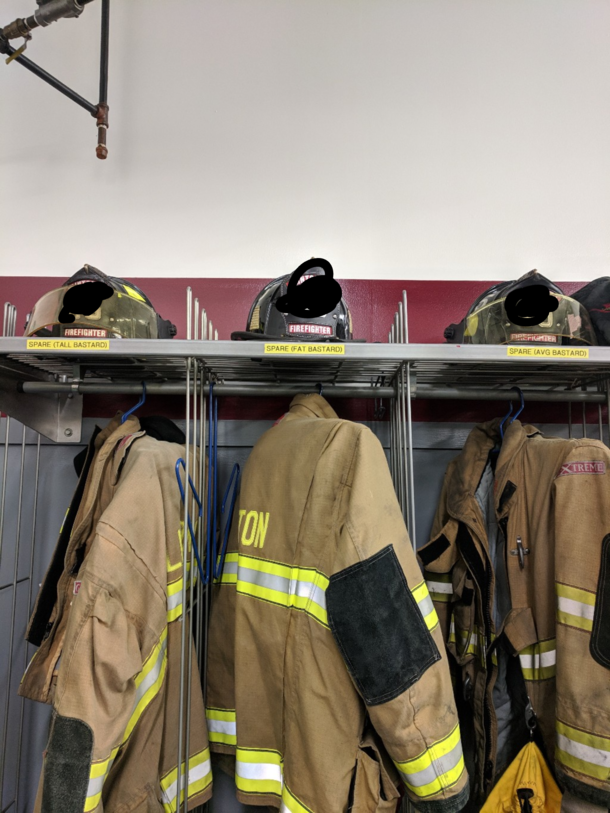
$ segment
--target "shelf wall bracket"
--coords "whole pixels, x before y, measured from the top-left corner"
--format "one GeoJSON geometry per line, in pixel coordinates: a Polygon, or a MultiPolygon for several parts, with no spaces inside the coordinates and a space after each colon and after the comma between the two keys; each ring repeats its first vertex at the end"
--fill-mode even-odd
{"type": "Polygon", "coordinates": [[[6,414],[49,439],[58,443],[81,443],[83,396],[77,393],[55,393],[33,394],[20,392],[18,388],[18,379],[2,374],[0,378],[0,412],[6,414]]]}

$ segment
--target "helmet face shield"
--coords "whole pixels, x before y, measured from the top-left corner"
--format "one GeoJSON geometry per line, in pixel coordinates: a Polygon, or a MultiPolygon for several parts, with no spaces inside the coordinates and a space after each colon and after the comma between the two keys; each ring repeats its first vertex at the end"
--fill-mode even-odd
{"type": "MultiPolygon", "coordinates": [[[[38,301],[31,312],[25,331],[25,336],[33,336],[97,338],[101,337],[139,339],[159,338],[158,317],[154,309],[134,290],[133,294],[115,291],[110,298],[102,301],[98,309],[90,315],[74,314],[74,323],[61,323],[58,318],[62,310],[65,293],[75,286],[68,285],[48,292],[38,301]]],[[[87,284],[85,281],[77,284],[87,284]]]]}
{"type": "Polygon", "coordinates": [[[538,344],[569,345],[575,346],[597,344],[589,315],[585,308],[574,299],[551,289],[550,294],[558,300],[557,310],[549,312],[547,318],[539,324],[525,327],[511,322],[504,307],[506,290],[501,292],[501,297],[496,299],[494,294],[484,298],[475,304],[466,318],[464,337],[464,344],[510,344],[517,345],[538,344]]]}

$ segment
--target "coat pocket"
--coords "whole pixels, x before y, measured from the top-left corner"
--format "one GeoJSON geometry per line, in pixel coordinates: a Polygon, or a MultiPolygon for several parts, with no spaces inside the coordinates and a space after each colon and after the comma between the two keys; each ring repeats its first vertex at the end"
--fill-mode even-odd
{"type": "Polygon", "coordinates": [[[379,750],[372,737],[366,737],[359,746],[356,763],[353,796],[353,803],[349,813],[395,813],[400,795],[398,788],[385,767],[379,750]]]}

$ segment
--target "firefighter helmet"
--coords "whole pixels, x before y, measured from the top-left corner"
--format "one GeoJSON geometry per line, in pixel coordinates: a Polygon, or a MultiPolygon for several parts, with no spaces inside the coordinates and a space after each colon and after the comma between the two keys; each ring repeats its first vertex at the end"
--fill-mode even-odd
{"type": "Polygon", "coordinates": [[[85,265],[59,288],[50,291],[38,300],[28,317],[24,335],[41,337],[124,338],[138,339],[149,338],[173,338],[176,334],[176,327],[169,321],[161,318],[146,295],[134,284],[117,277],[109,277],[93,266],[85,265]],[[76,313],[70,306],[70,292],[77,286],[92,282],[103,283],[112,289],[112,293],[102,300],[94,311],[87,314],[76,313]],[[67,321],[65,315],[70,312],[67,321]]]}
{"type": "MultiPolygon", "coordinates": [[[[273,280],[265,285],[256,297],[248,315],[246,330],[231,333],[232,340],[283,340],[328,342],[341,341],[354,341],[351,315],[347,304],[342,297],[334,309],[328,313],[317,317],[300,317],[281,312],[276,306],[277,301],[288,293],[288,286],[292,273],[273,280]]],[[[314,267],[297,282],[298,286],[311,277],[325,275],[323,267],[314,267]]]]}
{"type": "MultiPolygon", "coordinates": [[[[470,309],[466,317],[463,342],[467,344],[497,344],[528,345],[532,344],[585,346],[597,344],[590,318],[588,312],[579,302],[568,296],[555,284],[534,270],[522,276],[518,280],[495,285],[477,299],[470,309]],[[520,325],[511,321],[505,306],[506,299],[512,294],[514,299],[517,291],[535,285],[543,285],[558,302],[556,309],[549,311],[545,318],[537,324],[520,325]]],[[[527,298],[523,299],[525,311],[519,315],[527,319],[527,298]]]]}

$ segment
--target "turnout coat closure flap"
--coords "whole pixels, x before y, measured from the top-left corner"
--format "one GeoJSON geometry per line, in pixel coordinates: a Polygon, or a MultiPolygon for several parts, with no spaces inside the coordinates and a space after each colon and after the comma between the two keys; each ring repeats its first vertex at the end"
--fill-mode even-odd
{"type": "Polygon", "coordinates": [[[515,421],[506,429],[493,481],[494,516],[486,522],[475,495],[498,435],[498,420],[477,426],[471,433],[461,454],[448,466],[430,542],[419,551],[429,590],[440,619],[446,645],[461,674],[461,688],[474,729],[477,755],[476,780],[479,795],[487,795],[493,783],[498,731],[491,695],[498,675],[498,647],[503,646],[518,663],[541,730],[548,758],[554,760],[559,784],[584,800],[605,807],[610,807],[610,672],[608,668],[610,613],[608,578],[608,541],[610,530],[610,451],[596,440],[545,437],[534,427],[515,421]],[[497,523],[506,543],[506,574],[511,604],[501,627],[497,628],[491,615],[498,585],[492,565],[488,532],[489,521],[497,523]]]}
{"type": "Polygon", "coordinates": [[[402,783],[421,813],[450,813],[461,810],[468,798],[468,785],[448,665],[438,622],[400,512],[383,449],[368,427],[339,419],[325,400],[316,394],[295,397],[288,413],[257,442],[245,466],[223,572],[213,598],[209,643],[207,712],[211,747],[224,767],[235,774],[238,797],[242,802],[274,806],[293,813],[345,813],[352,804],[354,811],[394,811],[402,783]]]}
{"type": "MultiPolygon", "coordinates": [[[[53,717],[35,810],[44,813],[77,813],[177,811],[177,771],[181,630],[184,608],[181,503],[175,476],[175,462],[184,455],[184,446],[152,439],[141,432],[136,417],[121,424],[118,415],[92,442],[90,457],[60,537],[58,548],[37,601],[28,634],[44,626],[44,637],[21,682],[20,695],[53,704],[53,717]],[[58,578],[57,559],[64,558],[64,567],[58,578]]],[[[210,797],[212,780],[204,709],[196,660],[193,656],[191,703],[190,749],[181,769],[185,774],[187,757],[189,810],[210,797]]]]}

